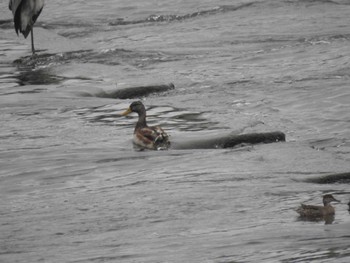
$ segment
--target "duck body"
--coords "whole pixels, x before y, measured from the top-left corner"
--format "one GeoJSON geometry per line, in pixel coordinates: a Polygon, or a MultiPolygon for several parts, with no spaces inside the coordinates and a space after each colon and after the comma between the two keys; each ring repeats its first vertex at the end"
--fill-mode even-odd
{"type": "Polygon", "coordinates": [[[335,210],[334,207],[329,204],[325,206],[308,205],[302,204],[301,204],[300,208],[296,211],[300,214],[301,217],[322,218],[322,217],[335,214],[335,210]]]}
{"type": "Polygon", "coordinates": [[[334,216],[335,212],[335,208],[331,206],[331,202],[339,202],[339,200],[335,199],[332,195],[328,194],[323,196],[323,206],[309,205],[301,204],[301,206],[296,210],[302,218],[309,218],[313,219],[318,218],[323,218],[329,216],[334,216]]]}
{"type": "Polygon", "coordinates": [[[165,150],[170,147],[170,143],[168,134],[159,126],[148,126],[146,120],[146,110],[143,104],[139,101],[134,101],[129,107],[126,111],[121,114],[125,116],[132,112],[137,112],[139,117],[134,130],[133,141],[134,144],[142,149],[159,150],[165,150]]]}

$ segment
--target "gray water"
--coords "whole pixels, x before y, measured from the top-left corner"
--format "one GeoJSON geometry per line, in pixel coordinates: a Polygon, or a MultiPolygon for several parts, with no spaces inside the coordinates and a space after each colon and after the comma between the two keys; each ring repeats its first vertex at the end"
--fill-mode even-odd
{"type": "Polygon", "coordinates": [[[310,183],[305,180],[331,174],[350,172],[350,167],[350,61],[350,6],[348,1],[306,0],[292,0],[230,1],[226,0],[130,1],[118,0],[90,1],[48,1],[34,28],[37,56],[31,57],[30,40],[15,34],[7,1],[2,0],[0,11],[0,144],[0,234],[0,262],[312,262],[350,262],[350,220],[347,203],[350,197],[349,181],[329,184],[310,183]],[[127,118],[118,116],[133,100],[114,99],[103,95],[125,87],[173,83],[176,89],[140,98],[148,108],[149,124],[159,124],[170,134],[173,144],[212,136],[258,132],[281,131],[286,134],[286,142],[242,146],[228,149],[171,149],[167,151],[135,151],[131,139],[137,116],[127,118]],[[320,204],[324,193],[330,193],[343,202],[335,204],[336,214],[333,224],[300,220],[294,210],[302,202],[320,204]]]}

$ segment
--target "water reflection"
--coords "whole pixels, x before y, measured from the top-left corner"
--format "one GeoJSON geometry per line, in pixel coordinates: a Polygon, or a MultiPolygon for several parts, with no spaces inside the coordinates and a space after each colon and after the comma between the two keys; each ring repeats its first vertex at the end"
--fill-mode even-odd
{"type": "MultiPolygon", "coordinates": [[[[169,106],[152,106],[147,108],[148,122],[150,126],[157,125],[163,126],[167,129],[172,129],[174,128],[183,131],[195,131],[220,129],[217,122],[209,121],[205,116],[206,112],[190,112],[185,109],[176,108],[169,106]]],[[[93,123],[97,122],[115,126],[117,121],[118,127],[130,126],[134,127],[137,118],[133,116],[120,118],[117,117],[125,107],[124,105],[115,104],[113,105],[107,105],[98,107],[84,108],[74,110],[74,113],[86,120],[93,123]]]]}
{"type": "Polygon", "coordinates": [[[39,85],[56,84],[61,82],[64,78],[56,75],[52,71],[51,67],[49,67],[52,60],[52,54],[37,54],[33,55],[22,57],[16,60],[12,63],[11,67],[15,67],[15,69],[11,71],[7,77],[7,81],[12,83],[14,82],[21,86],[30,85],[39,85]]]}
{"type": "Polygon", "coordinates": [[[325,222],[325,225],[334,223],[335,217],[334,215],[325,215],[327,216],[317,217],[305,217],[299,216],[298,220],[300,221],[311,222],[325,222]]]}
{"type": "Polygon", "coordinates": [[[55,75],[50,72],[50,69],[46,68],[40,69],[33,69],[19,68],[19,71],[15,73],[16,82],[21,86],[28,85],[39,85],[56,84],[61,82],[63,78],[55,75]]]}
{"type": "Polygon", "coordinates": [[[14,61],[15,64],[27,67],[43,67],[75,62],[82,63],[94,63],[106,65],[112,65],[129,64],[139,68],[143,68],[153,64],[165,62],[177,61],[183,59],[184,55],[168,53],[156,51],[139,51],[115,48],[113,49],[108,49],[99,51],[95,51],[90,49],[78,50],[60,53],[37,53],[33,55],[22,57],[14,61]]]}
{"type": "Polygon", "coordinates": [[[198,17],[211,15],[215,15],[219,13],[233,12],[250,6],[254,4],[252,3],[243,3],[245,4],[235,5],[225,5],[216,7],[209,9],[186,14],[184,15],[151,15],[148,17],[144,19],[136,20],[123,20],[125,19],[118,18],[114,21],[110,22],[109,25],[114,26],[130,25],[139,24],[150,23],[163,22],[184,21],[182,20],[192,19],[198,17]]]}
{"type": "MultiPolygon", "coordinates": [[[[60,53],[54,54],[56,53],[37,53],[33,55],[22,57],[14,61],[14,65],[15,64],[20,67],[31,68],[45,67],[62,64],[72,62],[72,60],[82,60],[93,53],[92,52],[91,50],[77,50],[79,51],[75,51],[60,53]]],[[[40,51],[44,51],[46,50],[42,50],[40,51]]]]}
{"type": "MultiPolygon", "coordinates": [[[[179,59],[177,56],[175,56],[159,52],[137,52],[121,49],[113,49],[96,52],[91,50],[80,50],[55,54],[42,52],[34,55],[26,56],[16,59],[13,63],[9,62],[9,68],[14,66],[18,69],[13,73],[13,70],[10,77],[6,76],[7,82],[14,82],[13,78],[16,78],[15,82],[20,86],[29,85],[38,85],[57,84],[66,79],[65,77],[59,76],[53,73],[52,68],[58,65],[75,62],[80,63],[96,63],[108,65],[119,65],[121,62],[128,63],[137,67],[142,67],[147,66],[153,63],[173,61],[179,59]]],[[[169,89],[173,89],[173,85],[159,85],[152,88],[157,92],[162,88],[164,90],[169,89]]],[[[116,95],[113,97],[118,97],[117,94],[106,94],[109,96],[116,95]]]]}
{"type": "Polygon", "coordinates": [[[13,28],[13,19],[1,19],[0,22],[0,28],[3,29],[9,29],[13,28]]]}
{"type": "Polygon", "coordinates": [[[39,85],[58,84],[65,78],[58,76],[52,72],[51,68],[46,67],[38,68],[24,65],[20,64],[14,64],[12,65],[7,65],[1,69],[0,74],[0,81],[2,84],[6,84],[23,86],[28,85],[39,85]]]}

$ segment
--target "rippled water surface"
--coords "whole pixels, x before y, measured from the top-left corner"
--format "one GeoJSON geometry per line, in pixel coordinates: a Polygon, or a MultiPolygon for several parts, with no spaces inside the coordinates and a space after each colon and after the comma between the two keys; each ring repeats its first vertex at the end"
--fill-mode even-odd
{"type": "Polygon", "coordinates": [[[37,54],[33,57],[30,52],[30,38],[16,37],[7,1],[1,1],[0,16],[0,157],[0,262],[330,262],[346,262],[350,260],[349,238],[350,220],[347,204],[350,198],[349,184],[350,156],[350,6],[348,1],[300,0],[216,1],[134,1],[114,0],[94,1],[47,1],[34,29],[37,54]],[[135,99],[141,99],[147,108],[149,125],[159,124],[170,134],[173,147],[167,151],[136,151],[131,140],[137,116],[121,117],[120,113],[135,99]],[[280,131],[286,133],[286,142],[253,145],[243,144],[233,148],[193,149],[181,146],[195,140],[238,134],[267,132],[280,131]],[[332,225],[321,221],[304,221],[299,219],[295,210],[301,202],[321,204],[324,193],[332,193],[341,203],[335,204],[336,214],[332,225]],[[130,99],[118,99],[111,95],[124,88],[152,85],[166,85],[172,82],[176,88],[130,99]],[[322,183],[317,178],[334,174],[334,180],[322,183]]]}

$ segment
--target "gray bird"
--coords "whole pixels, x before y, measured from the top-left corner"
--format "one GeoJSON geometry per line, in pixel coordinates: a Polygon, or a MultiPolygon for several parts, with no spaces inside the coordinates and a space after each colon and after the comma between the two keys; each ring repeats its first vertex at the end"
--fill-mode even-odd
{"type": "Polygon", "coordinates": [[[33,32],[33,26],[41,12],[43,8],[44,4],[44,0],[9,0],[9,9],[12,11],[14,19],[15,29],[16,33],[21,32],[26,39],[30,31],[31,33],[31,37],[32,53],[35,53],[34,45],[33,32]]]}

